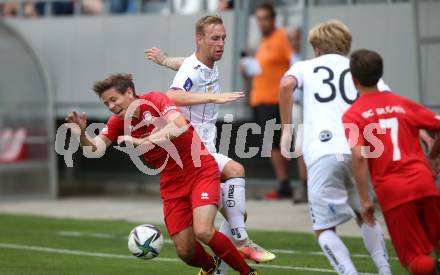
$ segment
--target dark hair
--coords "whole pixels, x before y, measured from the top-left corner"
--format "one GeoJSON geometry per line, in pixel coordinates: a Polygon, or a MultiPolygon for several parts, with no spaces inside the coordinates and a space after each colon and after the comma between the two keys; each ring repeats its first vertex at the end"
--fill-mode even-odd
{"type": "Polygon", "coordinates": [[[350,57],[350,71],[352,75],[353,79],[358,80],[361,85],[367,87],[376,86],[383,73],[383,62],[381,56],[376,52],[365,49],[360,49],[352,53],[350,57]]]}
{"type": "Polygon", "coordinates": [[[120,93],[123,94],[127,91],[128,88],[130,88],[134,91],[132,92],[135,93],[135,89],[133,81],[132,76],[131,74],[126,74],[118,73],[120,74],[115,74],[111,75],[105,79],[100,81],[95,82],[92,89],[100,98],[102,94],[109,89],[114,88],[120,93]]]}
{"type": "Polygon", "coordinates": [[[267,2],[265,2],[261,3],[261,4],[257,6],[256,10],[263,9],[267,10],[271,16],[272,19],[275,19],[276,15],[276,12],[274,7],[271,3],[267,2]]]}

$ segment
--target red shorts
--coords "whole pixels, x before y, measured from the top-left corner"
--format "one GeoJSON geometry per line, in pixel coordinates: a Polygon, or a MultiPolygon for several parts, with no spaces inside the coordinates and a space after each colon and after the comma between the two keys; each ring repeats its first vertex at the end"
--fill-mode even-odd
{"type": "Polygon", "coordinates": [[[188,190],[184,193],[180,192],[178,197],[163,200],[163,207],[165,224],[167,228],[168,232],[171,237],[185,229],[192,226],[193,222],[193,210],[199,206],[210,205],[212,204],[218,206],[220,197],[220,173],[216,163],[213,159],[205,164],[205,161],[201,167],[193,169],[187,173],[188,176],[183,179],[177,179],[178,181],[183,180],[185,183],[185,187],[180,190],[188,190]]]}
{"type": "Polygon", "coordinates": [[[429,255],[433,250],[440,238],[440,196],[430,196],[411,201],[403,204],[384,212],[384,216],[392,242],[402,266],[407,267],[417,257],[421,255],[429,255]]]}

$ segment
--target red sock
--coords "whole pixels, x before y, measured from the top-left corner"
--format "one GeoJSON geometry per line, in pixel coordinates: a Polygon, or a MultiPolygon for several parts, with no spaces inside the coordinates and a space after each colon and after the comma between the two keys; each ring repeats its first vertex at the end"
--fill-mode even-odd
{"type": "Polygon", "coordinates": [[[212,251],[230,266],[241,274],[244,275],[248,273],[251,270],[249,266],[245,261],[231,241],[223,234],[217,231],[215,231],[214,235],[208,244],[212,251]]]}
{"type": "Polygon", "coordinates": [[[433,258],[429,256],[423,255],[416,257],[410,264],[409,267],[411,274],[416,275],[430,275],[435,274],[435,263],[433,258]]]}
{"type": "Polygon", "coordinates": [[[190,262],[187,263],[188,265],[196,267],[200,267],[204,270],[208,270],[215,267],[215,265],[212,256],[207,253],[199,242],[196,241],[195,244],[194,250],[194,254],[190,262]]]}

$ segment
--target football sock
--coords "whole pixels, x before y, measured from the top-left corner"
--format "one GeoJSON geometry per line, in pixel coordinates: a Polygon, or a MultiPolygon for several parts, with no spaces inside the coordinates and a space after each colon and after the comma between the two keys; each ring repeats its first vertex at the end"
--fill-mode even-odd
{"type": "Polygon", "coordinates": [[[215,264],[211,255],[210,255],[206,252],[201,244],[197,241],[196,240],[194,250],[194,254],[190,261],[186,263],[191,266],[204,268],[202,269],[204,270],[208,270],[215,267],[215,264]]]}
{"type": "Polygon", "coordinates": [[[245,226],[244,218],[246,206],[245,195],[245,178],[232,178],[225,181],[221,187],[223,196],[222,197],[222,201],[225,214],[226,218],[230,225],[230,229],[234,240],[239,241],[247,240],[248,236],[245,226]]]}
{"type": "Polygon", "coordinates": [[[217,231],[216,230],[212,238],[208,243],[208,245],[217,256],[219,257],[235,270],[239,272],[243,275],[247,274],[251,270],[249,266],[245,261],[233,244],[225,235],[217,231]]]}
{"type": "MultiPolygon", "coordinates": [[[[231,240],[233,240],[233,239],[229,223],[225,220],[224,220],[221,225],[219,229],[219,232],[223,233],[226,236],[231,240]]],[[[218,275],[226,275],[228,272],[229,267],[226,263],[225,261],[222,261],[220,265],[220,266],[215,274],[218,275]]]]}
{"type": "Polygon", "coordinates": [[[347,248],[334,231],[330,230],[326,230],[319,235],[318,241],[324,253],[337,273],[341,275],[357,275],[358,273],[355,268],[351,260],[349,252],[347,248]]]}
{"type": "Polygon", "coordinates": [[[411,272],[411,274],[416,275],[428,275],[435,274],[435,265],[434,260],[432,257],[425,255],[420,255],[411,262],[408,267],[411,272]]]}
{"type": "Polygon", "coordinates": [[[384,239],[383,232],[380,225],[376,222],[374,226],[371,226],[365,223],[361,224],[361,230],[363,237],[364,244],[371,256],[377,268],[380,275],[391,275],[390,264],[389,266],[388,256],[386,248],[384,239]]]}

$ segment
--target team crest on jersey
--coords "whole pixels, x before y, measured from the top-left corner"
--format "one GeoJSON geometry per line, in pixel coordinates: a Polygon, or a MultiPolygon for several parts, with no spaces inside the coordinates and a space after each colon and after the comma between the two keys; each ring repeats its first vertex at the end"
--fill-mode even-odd
{"type": "Polygon", "coordinates": [[[214,86],[208,86],[207,89],[208,94],[209,93],[213,93],[214,89],[214,86]]]}
{"type": "Polygon", "coordinates": [[[328,130],[323,130],[325,131],[320,132],[319,137],[320,141],[322,142],[326,142],[332,139],[332,132],[328,130]]]}
{"type": "Polygon", "coordinates": [[[191,89],[193,85],[193,83],[191,79],[189,78],[188,77],[183,86],[183,88],[187,91],[191,90],[191,89]]]}
{"type": "Polygon", "coordinates": [[[152,123],[153,119],[154,119],[152,115],[149,111],[145,111],[147,112],[144,112],[143,116],[143,120],[148,124],[152,123]]]}

